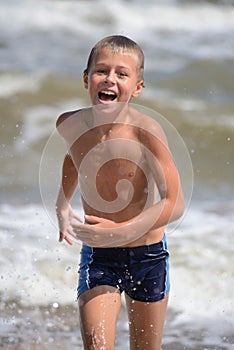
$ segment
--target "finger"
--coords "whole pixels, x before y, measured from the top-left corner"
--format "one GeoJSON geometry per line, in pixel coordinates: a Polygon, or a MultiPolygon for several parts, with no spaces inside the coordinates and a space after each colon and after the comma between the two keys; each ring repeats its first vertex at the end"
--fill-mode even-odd
{"type": "Polygon", "coordinates": [[[59,234],[59,242],[62,242],[65,236],[63,233],[63,232],[60,231],[59,234]]]}
{"type": "Polygon", "coordinates": [[[70,245],[73,245],[73,241],[67,236],[64,237],[66,238],[64,238],[66,242],[70,245]]]}
{"type": "Polygon", "coordinates": [[[68,228],[67,231],[68,234],[73,237],[77,239],[77,235],[76,232],[74,232],[72,228],[68,228]]]}
{"type": "Polygon", "coordinates": [[[85,221],[90,224],[96,224],[100,222],[101,222],[101,218],[94,216],[89,215],[85,215],[85,221]]]}
{"type": "Polygon", "coordinates": [[[67,235],[60,231],[59,238],[59,242],[62,242],[64,240],[70,245],[74,244],[73,243],[72,241],[67,235]]]}
{"type": "Polygon", "coordinates": [[[72,217],[79,221],[79,222],[83,223],[83,220],[80,216],[73,212],[72,215],[72,217]]]}
{"type": "Polygon", "coordinates": [[[70,224],[70,226],[73,230],[77,231],[82,230],[86,230],[86,228],[90,226],[90,225],[82,223],[80,223],[76,221],[72,221],[70,224]]]}

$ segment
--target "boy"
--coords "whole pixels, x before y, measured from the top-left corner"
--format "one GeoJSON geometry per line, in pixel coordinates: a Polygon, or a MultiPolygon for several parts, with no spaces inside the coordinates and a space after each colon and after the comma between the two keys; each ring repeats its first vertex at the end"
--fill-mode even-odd
{"type": "Polygon", "coordinates": [[[144,67],[144,55],[139,46],[129,38],[117,35],[102,39],[91,51],[83,77],[84,85],[88,92],[93,107],[62,114],[57,121],[57,129],[68,145],[69,153],[64,160],[61,186],[56,207],[60,232],[60,242],[64,240],[71,244],[74,238],[82,241],[78,293],[81,327],[84,349],[114,350],[116,324],[121,302],[121,292],[125,292],[129,321],[131,349],[160,350],[169,291],[169,257],[164,229],[165,224],[177,219],[183,214],[184,202],[178,173],[167,145],[166,137],[158,123],[130,106],[129,102],[140,94],[144,85],[143,73],[144,67]],[[85,215],[85,224],[72,210],[70,201],[78,183],[85,215]]]}

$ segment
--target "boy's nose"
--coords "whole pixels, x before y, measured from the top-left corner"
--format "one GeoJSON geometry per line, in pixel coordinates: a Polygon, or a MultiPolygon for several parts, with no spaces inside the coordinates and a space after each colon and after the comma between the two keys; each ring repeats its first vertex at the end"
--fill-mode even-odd
{"type": "Polygon", "coordinates": [[[115,83],[115,77],[114,72],[112,72],[110,71],[106,76],[106,82],[114,84],[112,83],[115,83]]]}

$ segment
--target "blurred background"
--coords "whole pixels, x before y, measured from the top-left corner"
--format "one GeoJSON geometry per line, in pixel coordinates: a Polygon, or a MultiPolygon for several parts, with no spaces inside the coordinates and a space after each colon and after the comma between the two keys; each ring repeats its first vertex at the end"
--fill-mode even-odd
{"type": "MultiPolygon", "coordinates": [[[[234,178],[233,174],[234,84],[234,1],[182,1],[177,0],[151,1],[124,0],[100,1],[52,1],[0,0],[0,279],[0,344],[3,348],[32,349],[70,349],[82,349],[75,299],[80,244],[76,244],[72,247],[57,244],[58,234],[53,209],[65,147],[55,132],[55,122],[59,114],[67,110],[90,106],[87,94],[83,87],[82,76],[90,50],[96,42],[105,36],[115,34],[126,35],[140,44],[146,56],[145,79],[145,88],[140,98],[134,102],[159,113],[177,130],[183,139],[192,162],[194,176],[185,192],[188,198],[186,214],[182,222],[168,238],[171,254],[171,267],[172,289],[164,340],[164,350],[187,349],[233,349],[234,336],[233,317],[234,312],[233,297],[234,270],[233,249],[234,178]],[[192,183],[194,191],[190,202],[192,183]]],[[[127,334],[127,320],[121,313],[119,330],[122,335],[117,341],[116,349],[126,348],[127,334]]],[[[78,200],[74,206],[83,215],[78,200]]],[[[185,157],[185,168],[189,159],[185,157]]]]}

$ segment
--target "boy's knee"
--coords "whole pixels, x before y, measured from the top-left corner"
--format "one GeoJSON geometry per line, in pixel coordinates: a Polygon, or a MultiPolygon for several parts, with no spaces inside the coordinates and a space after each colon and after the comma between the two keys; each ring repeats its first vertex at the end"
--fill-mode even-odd
{"type": "Polygon", "coordinates": [[[107,349],[107,341],[104,330],[100,328],[101,329],[96,330],[92,329],[94,330],[87,331],[83,333],[83,341],[85,345],[85,349],[88,350],[98,350],[107,349]]]}

